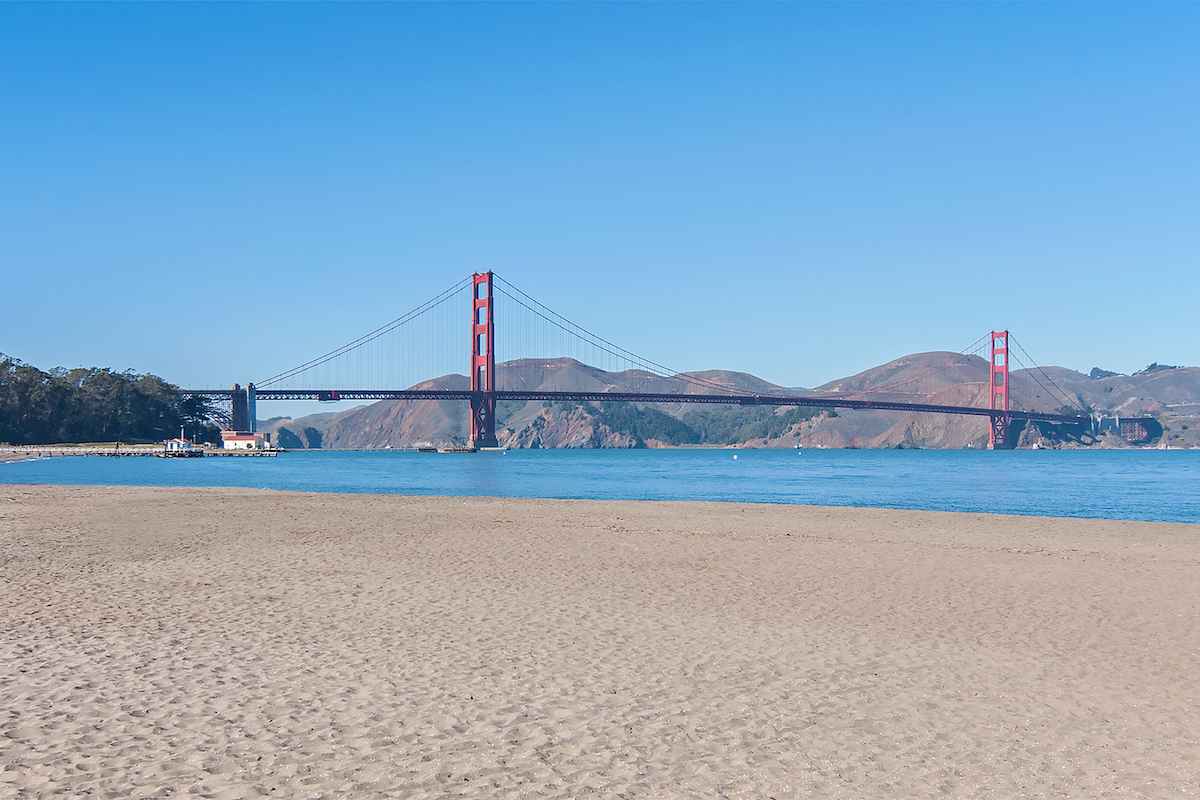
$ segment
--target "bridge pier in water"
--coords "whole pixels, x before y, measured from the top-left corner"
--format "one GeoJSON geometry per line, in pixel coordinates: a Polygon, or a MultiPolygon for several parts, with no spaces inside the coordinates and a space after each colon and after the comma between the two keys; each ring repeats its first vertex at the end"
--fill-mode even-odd
{"type": "Polygon", "coordinates": [[[996,415],[991,417],[989,449],[998,450],[1015,449],[1015,439],[1012,435],[1012,419],[1007,415],[996,415]]]}

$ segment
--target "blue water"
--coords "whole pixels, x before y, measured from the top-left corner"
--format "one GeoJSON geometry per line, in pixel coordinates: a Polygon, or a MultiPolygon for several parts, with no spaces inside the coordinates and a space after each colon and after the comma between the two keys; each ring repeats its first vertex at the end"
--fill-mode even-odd
{"type": "Polygon", "coordinates": [[[727,501],[830,505],[1185,522],[1200,522],[1200,451],[957,451],[773,450],[514,450],[473,454],[311,451],[286,453],[274,458],[221,458],[181,459],[74,457],[0,463],[0,484],[87,484],[177,486],[232,486],[304,491],[507,497],[727,501]]]}

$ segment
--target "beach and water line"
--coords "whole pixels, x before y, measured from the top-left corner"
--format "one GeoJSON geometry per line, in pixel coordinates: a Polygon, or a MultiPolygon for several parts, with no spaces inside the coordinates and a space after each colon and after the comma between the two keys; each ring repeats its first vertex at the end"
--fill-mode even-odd
{"type": "Polygon", "coordinates": [[[4,605],[0,793],[32,798],[54,794],[339,797],[1177,797],[1200,796],[1200,693],[1195,684],[1200,526],[1188,523],[732,501],[568,499],[297,491],[240,487],[47,485],[12,481],[9,464],[0,466],[0,600],[4,605]]]}
{"type": "Polygon", "coordinates": [[[270,459],[52,458],[34,462],[0,464],[0,483],[173,486],[222,486],[322,492],[614,500],[690,500],[848,506],[1200,523],[1200,450],[1017,451],[684,449],[680,450],[515,450],[469,454],[448,454],[387,451],[295,451],[270,459]]]}

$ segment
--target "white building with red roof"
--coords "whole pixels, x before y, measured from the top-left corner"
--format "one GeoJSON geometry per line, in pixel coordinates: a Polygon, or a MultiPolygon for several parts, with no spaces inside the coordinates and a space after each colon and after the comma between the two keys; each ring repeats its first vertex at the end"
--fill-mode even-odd
{"type": "Polygon", "coordinates": [[[221,431],[223,449],[238,449],[251,450],[270,449],[270,433],[239,431],[221,431]]]}

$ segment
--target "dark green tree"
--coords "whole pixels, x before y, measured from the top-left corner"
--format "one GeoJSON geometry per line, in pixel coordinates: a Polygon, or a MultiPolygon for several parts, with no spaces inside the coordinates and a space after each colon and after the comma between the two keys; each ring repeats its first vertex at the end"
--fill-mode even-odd
{"type": "Polygon", "coordinates": [[[162,440],[178,434],[181,425],[192,425],[194,429],[212,435],[203,422],[212,409],[204,398],[182,395],[177,388],[156,376],[94,368],[40,370],[11,357],[0,355],[0,440],[16,444],[103,441],[149,442],[162,440]]]}

